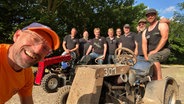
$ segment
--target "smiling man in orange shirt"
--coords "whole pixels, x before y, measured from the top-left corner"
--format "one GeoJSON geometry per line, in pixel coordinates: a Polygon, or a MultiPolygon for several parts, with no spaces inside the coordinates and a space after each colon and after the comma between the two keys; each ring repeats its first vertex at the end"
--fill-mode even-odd
{"type": "Polygon", "coordinates": [[[24,28],[21,30],[17,30],[14,35],[13,38],[14,43],[12,44],[0,44],[0,77],[0,90],[1,88],[0,97],[0,104],[4,104],[7,101],[14,95],[17,93],[19,94],[21,104],[33,104],[32,91],[34,77],[33,76],[32,70],[30,67],[36,63],[41,60],[53,50],[55,50],[59,47],[60,41],[58,36],[53,30],[46,26],[39,23],[33,23],[28,26],[24,28]]]}

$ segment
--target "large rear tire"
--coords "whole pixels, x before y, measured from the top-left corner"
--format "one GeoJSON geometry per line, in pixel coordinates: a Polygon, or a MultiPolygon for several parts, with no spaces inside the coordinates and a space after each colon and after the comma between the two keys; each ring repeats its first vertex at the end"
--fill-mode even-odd
{"type": "Polygon", "coordinates": [[[172,85],[168,84],[165,90],[164,100],[164,104],[175,104],[176,102],[176,91],[172,85]]]}
{"type": "Polygon", "coordinates": [[[53,73],[49,73],[51,74],[46,74],[43,78],[41,82],[41,86],[45,92],[46,91],[47,93],[51,93],[56,92],[60,83],[60,79],[59,79],[58,75],[57,75],[53,73]]]}
{"type": "Polygon", "coordinates": [[[57,104],[66,104],[69,93],[71,86],[69,85],[65,85],[67,86],[63,86],[58,92],[56,103],[57,104]]]}

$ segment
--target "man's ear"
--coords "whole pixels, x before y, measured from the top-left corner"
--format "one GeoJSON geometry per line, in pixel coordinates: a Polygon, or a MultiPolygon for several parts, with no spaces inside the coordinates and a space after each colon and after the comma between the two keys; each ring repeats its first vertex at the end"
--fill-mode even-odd
{"type": "Polygon", "coordinates": [[[21,34],[23,32],[21,30],[17,30],[14,35],[13,38],[13,40],[15,43],[21,34]]]}

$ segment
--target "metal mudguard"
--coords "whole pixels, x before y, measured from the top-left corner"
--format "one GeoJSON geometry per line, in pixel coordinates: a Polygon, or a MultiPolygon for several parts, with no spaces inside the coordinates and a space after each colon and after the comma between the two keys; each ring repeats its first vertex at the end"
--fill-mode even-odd
{"type": "Polygon", "coordinates": [[[109,65],[81,65],[77,66],[76,71],[75,77],[72,83],[72,84],[69,95],[68,94],[67,103],[65,104],[99,104],[100,94],[101,96],[101,91],[103,83],[104,76],[105,77],[106,77],[118,75],[128,73],[130,66],[126,65],[127,66],[123,65],[107,64],[109,65]]]}
{"type": "Polygon", "coordinates": [[[174,86],[175,89],[177,93],[176,95],[178,100],[179,88],[179,87],[176,81],[171,77],[167,77],[161,80],[156,80],[149,82],[146,86],[146,88],[144,96],[142,100],[143,102],[143,104],[164,104],[164,95],[167,84],[172,84],[170,85],[174,86]]]}

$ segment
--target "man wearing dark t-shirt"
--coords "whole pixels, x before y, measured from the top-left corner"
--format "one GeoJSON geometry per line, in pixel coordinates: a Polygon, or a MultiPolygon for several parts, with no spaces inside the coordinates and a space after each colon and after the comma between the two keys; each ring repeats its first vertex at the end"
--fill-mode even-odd
{"type": "MultiPolygon", "coordinates": [[[[71,34],[70,35],[66,35],[64,38],[62,45],[62,46],[64,50],[64,53],[63,51],[62,55],[69,54],[71,55],[74,60],[72,62],[73,65],[75,62],[76,57],[79,55],[78,52],[79,45],[79,41],[76,37],[77,32],[76,28],[72,28],[71,30],[71,34]]],[[[61,67],[62,69],[66,69],[67,68],[66,65],[68,65],[67,62],[61,62],[61,67]]]]}
{"type": "Polygon", "coordinates": [[[136,36],[135,34],[135,40],[138,47],[138,52],[137,57],[138,61],[140,58],[140,60],[144,60],[144,56],[142,50],[142,34],[143,32],[146,28],[146,21],[147,23],[146,19],[143,18],[139,20],[138,23],[137,30],[138,32],[136,36]]]}
{"type": "Polygon", "coordinates": [[[100,28],[95,28],[94,31],[95,38],[93,38],[89,47],[87,51],[86,55],[90,55],[91,59],[96,59],[94,58],[102,57],[98,60],[98,64],[103,64],[104,59],[105,59],[107,48],[106,39],[104,37],[100,36],[100,28]],[[91,53],[92,48],[93,50],[91,53]]]}
{"type": "Polygon", "coordinates": [[[64,38],[62,45],[65,52],[63,53],[68,53],[75,52],[76,53],[79,47],[79,40],[75,37],[77,33],[77,32],[76,28],[72,28],[71,30],[71,34],[70,35],[66,35],[64,38]]]}
{"type": "Polygon", "coordinates": [[[89,35],[88,31],[84,31],[83,33],[83,37],[79,39],[79,46],[80,58],[82,58],[86,53],[89,47],[90,43],[91,40],[88,39],[89,35]]]}
{"type": "Polygon", "coordinates": [[[109,28],[108,31],[108,37],[106,37],[107,45],[107,63],[110,64],[114,64],[115,62],[114,63],[115,55],[114,57],[115,51],[118,47],[119,46],[121,46],[118,44],[121,44],[118,40],[114,35],[114,31],[113,28],[109,28]]]}
{"type": "Polygon", "coordinates": [[[130,25],[129,24],[125,24],[123,28],[124,32],[124,33],[120,38],[122,39],[120,39],[122,43],[122,47],[123,47],[127,48],[131,50],[137,55],[137,49],[135,48],[138,48],[136,42],[135,41],[135,37],[136,33],[132,32],[130,32],[130,25]]]}

